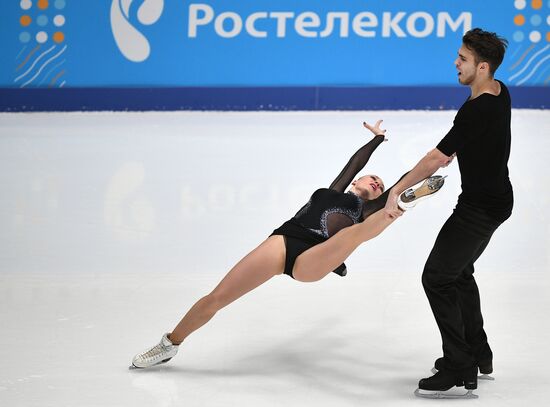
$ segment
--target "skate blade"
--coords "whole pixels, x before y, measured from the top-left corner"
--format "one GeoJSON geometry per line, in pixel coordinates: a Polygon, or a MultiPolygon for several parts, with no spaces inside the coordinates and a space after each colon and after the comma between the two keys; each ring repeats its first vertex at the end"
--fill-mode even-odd
{"type": "Polygon", "coordinates": [[[160,365],[166,363],[172,359],[171,357],[170,357],[150,366],[142,367],[138,367],[132,364],[133,365],[129,366],[129,370],[142,369],[144,369],[160,365]]]}
{"type": "Polygon", "coordinates": [[[414,393],[417,397],[423,398],[434,399],[477,399],[478,395],[474,394],[472,390],[467,390],[466,394],[462,390],[458,390],[454,388],[447,391],[432,391],[420,389],[416,389],[414,393]]]}

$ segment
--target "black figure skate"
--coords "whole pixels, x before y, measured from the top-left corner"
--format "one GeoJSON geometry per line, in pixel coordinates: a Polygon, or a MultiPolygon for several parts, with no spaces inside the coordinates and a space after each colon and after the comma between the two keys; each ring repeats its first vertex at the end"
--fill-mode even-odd
{"type": "Polygon", "coordinates": [[[473,392],[477,387],[477,366],[459,371],[443,370],[438,371],[435,375],[429,378],[420,379],[418,388],[414,394],[418,397],[437,399],[468,399],[479,398],[473,392]],[[464,387],[466,391],[465,394],[463,391],[457,392],[457,387],[464,387]]]}
{"type": "MultiPolygon", "coordinates": [[[[489,359],[484,361],[477,361],[480,375],[478,376],[478,380],[486,380],[493,381],[496,379],[490,375],[493,371],[492,360],[489,359]]],[[[434,366],[431,370],[432,373],[435,374],[439,371],[444,369],[444,364],[445,362],[444,357],[440,357],[435,361],[434,366]]]]}

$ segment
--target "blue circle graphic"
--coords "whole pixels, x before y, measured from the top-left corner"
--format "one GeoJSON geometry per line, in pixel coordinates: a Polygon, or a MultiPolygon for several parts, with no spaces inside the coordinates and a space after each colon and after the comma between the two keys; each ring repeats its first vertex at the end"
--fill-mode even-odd
{"type": "Polygon", "coordinates": [[[55,8],[60,10],[65,8],[66,4],[65,0],[55,0],[54,7],[55,5],[55,8]]]}
{"type": "Polygon", "coordinates": [[[37,24],[42,27],[46,26],[48,23],[48,17],[45,15],[41,15],[37,17],[37,24]]]}
{"type": "Polygon", "coordinates": [[[525,36],[523,32],[521,31],[516,31],[513,35],[513,40],[516,42],[522,42],[524,40],[525,36]]]}
{"type": "Polygon", "coordinates": [[[19,39],[21,43],[28,43],[30,41],[31,37],[30,33],[28,32],[23,32],[19,34],[19,39]]]}
{"type": "Polygon", "coordinates": [[[542,22],[542,17],[539,15],[533,15],[530,19],[531,24],[534,26],[539,26],[542,22]]]}

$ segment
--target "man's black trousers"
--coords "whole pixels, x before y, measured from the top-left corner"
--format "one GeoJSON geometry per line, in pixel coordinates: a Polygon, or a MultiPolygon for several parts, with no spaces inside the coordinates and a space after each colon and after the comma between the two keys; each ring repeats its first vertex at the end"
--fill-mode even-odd
{"type": "Polygon", "coordinates": [[[465,204],[459,203],[440,231],[423,271],[422,282],[442,337],[445,365],[451,370],[460,370],[476,366],[478,361],[492,360],[492,353],[487,341],[487,336],[483,328],[483,319],[481,311],[479,291],[474,276],[474,264],[486,248],[494,232],[502,222],[491,217],[485,210],[465,204]]]}

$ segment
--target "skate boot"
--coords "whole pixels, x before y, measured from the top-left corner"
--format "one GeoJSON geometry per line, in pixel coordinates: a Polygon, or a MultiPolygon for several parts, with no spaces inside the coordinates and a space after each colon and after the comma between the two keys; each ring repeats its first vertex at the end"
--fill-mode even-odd
{"type": "MultiPolygon", "coordinates": [[[[477,362],[479,370],[480,375],[478,376],[478,380],[488,380],[493,381],[496,379],[489,375],[493,372],[492,359],[488,359],[486,360],[477,362]]],[[[444,369],[445,362],[444,357],[440,357],[435,361],[434,366],[431,370],[432,373],[435,374],[439,371],[444,369]]]]}
{"type": "Polygon", "coordinates": [[[477,366],[460,371],[440,370],[433,376],[429,378],[424,378],[419,381],[419,386],[414,394],[418,397],[437,399],[443,398],[452,399],[478,398],[477,394],[473,394],[473,390],[477,389],[477,366]],[[454,387],[465,387],[466,393],[457,391],[454,387]]]}
{"type": "Polygon", "coordinates": [[[398,201],[398,205],[402,210],[406,210],[411,209],[420,201],[439,191],[443,187],[445,177],[437,175],[426,178],[419,187],[414,188],[410,188],[403,192],[399,197],[398,201]]]}
{"type": "Polygon", "coordinates": [[[139,354],[134,357],[130,369],[135,368],[145,368],[167,362],[178,353],[178,345],[175,345],[168,339],[168,333],[163,335],[162,339],[158,344],[139,354]]]}

